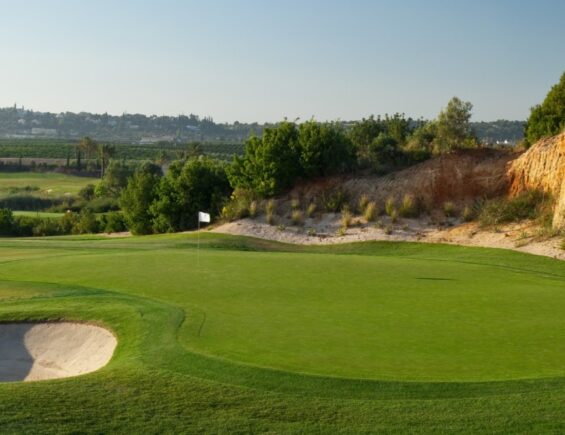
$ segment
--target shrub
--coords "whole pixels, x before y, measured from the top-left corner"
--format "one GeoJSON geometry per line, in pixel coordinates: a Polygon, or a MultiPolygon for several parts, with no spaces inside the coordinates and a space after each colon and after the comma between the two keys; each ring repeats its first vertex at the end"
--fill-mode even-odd
{"type": "Polygon", "coordinates": [[[393,223],[397,223],[399,219],[399,214],[397,210],[393,210],[390,216],[392,224],[393,223]]]}
{"type": "Polygon", "coordinates": [[[0,235],[5,236],[13,235],[14,231],[14,217],[12,211],[9,209],[4,208],[0,210],[0,235]]]}
{"type": "Polygon", "coordinates": [[[358,207],[359,213],[364,214],[367,206],[368,206],[369,202],[369,198],[366,194],[362,194],[360,198],[359,197],[358,207]]]}
{"type": "Polygon", "coordinates": [[[418,207],[415,199],[413,195],[409,194],[405,194],[403,198],[402,203],[398,212],[399,215],[406,218],[417,217],[419,214],[418,207]]]}
{"type": "Polygon", "coordinates": [[[307,232],[307,235],[311,237],[316,236],[316,230],[313,228],[309,228],[307,232]]]}
{"type": "Polygon", "coordinates": [[[251,203],[255,201],[253,193],[247,190],[241,189],[236,189],[232,194],[229,201],[223,208],[221,213],[223,218],[230,221],[250,216],[250,211],[251,203]]]}
{"type": "Polygon", "coordinates": [[[78,234],[84,234],[97,233],[99,229],[99,224],[94,213],[89,210],[83,210],[80,214],[78,220],[73,229],[73,233],[78,234]]]}
{"type": "Polygon", "coordinates": [[[371,222],[375,220],[377,216],[377,210],[376,203],[372,201],[367,204],[364,210],[364,218],[365,218],[367,222],[371,222]]]}
{"type": "Polygon", "coordinates": [[[266,204],[265,208],[266,220],[269,225],[274,225],[275,221],[276,205],[275,201],[271,198],[266,204]]]}
{"type": "Polygon", "coordinates": [[[95,195],[95,186],[92,184],[88,184],[81,189],[78,194],[79,197],[87,201],[94,199],[95,195]]]}
{"type": "Polygon", "coordinates": [[[33,236],[50,236],[64,234],[60,225],[59,219],[44,218],[36,218],[36,222],[33,228],[33,236]]]}
{"type": "Polygon", "coordinates": [[[395,201],[393,197],[390,197],[386,200],[385,205],[385,211],[388,216],[391,217],[394,212],[396,212],[395,201]]]}
{"type": "Polygon", "coordinates": [[[0,199],[0,208],[7,208],[13,210],[33,211],[44,210],[55,205],[63,203],[63,198],[43,198],[25,194],[23,195],[18,195],[8,196],[0,199]]]}
{"type": "Polygon", "coordinates": [[[87,203],[80,207],[79,210],[83,209],[87,209],[95,213],[105,213],[111,211],[115,211],[119,210],[118,199],[109,197],[101,198],[95,198],[91,200],[87,203]]]}
{"type": "Polygon", "coordinates": [[[315,203],[313,202],[311,202],[308,206],[306,210],[306,214],[308,218],[312,218],[313,217],[317,207],[315,203]]]}
{"type": "Polygon", "coordinates": [[[353,216],[348,207],[344,207],[342,210],[341,215],[341,221],[342,227],[346,229],[351,225],[353,216]]]}
{"type": "Polygon", "coordinates": [[[475,213],[473,209],[473,208],[467,205],[468,206],[465,206],[462,213],[462,217],[465,222],[469,222],[475,219],[475,213]]]}
{"type": "Polygon", "coordinates": [[[292,210],[296,210],[300,208],[300,199],[298,198],[292,198],[291,201],[291,208],[292,210]]]}
{"type": "Polygon", "coordinates": [[[105,233],[113,233],[127,231],[127,226],[124,218],[122,214],[118,212],[111,212],[103,216],[100,225],[105,233]]]}
{"type": "Polygon", "coordinates": [[[541,210],[546,207],[550,203],[551,199],[541,191],[537,190],[529,190],[521,193],[513,198],[501,198],[485,202],[479,216],[479,221],[482,226],[495,226],[499,224],[513,222],[528,219],[534,219],[539,217],[541,210]]]}
{"type": "Polygon", "coordinates": [[[326,212],[337,212],[344,207],[347,201],[347,196],[344,191],[339,189],[334,191],[328,192],[324,192],[321,198],[322,204],[326,212]]]}
{"type": "Polygon", "coordinates": [[[455,217],[456,215],[456,208],[454,203],[450,201],[448,201],[443,204],[443,213],[445,217],[455,217]]]}
{"type": "Polygon", "coordinates": [[[258,209],[258,205],[256,200],[254,200],[250,202],[249,207],[249,215],[251,218],[255,218],[257,215],[258,209]]]}
{"type": "Polygon", "coordinates": [[[302,226],[304,223],[304,219],[303,212],[297,209],[292,211],[291,216],[291,220],[293,224],[293,225],[302,226]]]}

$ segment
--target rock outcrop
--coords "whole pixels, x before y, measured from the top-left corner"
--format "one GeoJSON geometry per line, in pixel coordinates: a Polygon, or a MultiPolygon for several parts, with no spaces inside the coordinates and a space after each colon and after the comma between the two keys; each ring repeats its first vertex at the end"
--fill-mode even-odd
{"type": "Polygon", "coordinates": [[[526,152],[511,163],[508,173],[510,184],[510,195],[515,195],[527,189],[539,189],[552,194],[555,200],[555,208],[553,224],[555,228],[565,228],[565,132],[557,136],[541,140],[535,144],[526,152]]]}

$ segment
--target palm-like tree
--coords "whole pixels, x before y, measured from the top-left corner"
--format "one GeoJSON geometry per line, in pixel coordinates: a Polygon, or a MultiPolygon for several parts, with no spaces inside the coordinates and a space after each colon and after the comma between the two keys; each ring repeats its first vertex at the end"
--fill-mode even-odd
{"type": "Polygon", "coordinates": [[[107,144],[99,144],[98,147],[98,152],[101,164],[101,177],[103,177],[108,163],[110,159],[114,156],[116,151],[115,146],[107,144]]]}

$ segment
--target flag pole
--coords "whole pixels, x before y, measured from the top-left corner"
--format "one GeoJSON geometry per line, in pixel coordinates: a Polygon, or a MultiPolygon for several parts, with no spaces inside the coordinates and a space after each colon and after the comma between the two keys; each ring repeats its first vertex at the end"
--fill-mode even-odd
{"type": "Polygon", "coordinates": [[[197,267],[199,267],[199,257],[200,239],[200,214],[198,214],[198,223],[197,238],[198,242],[197,243],[197,267]]]}

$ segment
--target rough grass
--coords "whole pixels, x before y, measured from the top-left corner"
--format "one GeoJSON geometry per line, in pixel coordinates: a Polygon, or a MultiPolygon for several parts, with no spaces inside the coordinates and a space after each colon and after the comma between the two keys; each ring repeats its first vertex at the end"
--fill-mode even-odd
{"type": "Polygon", "coordinates": [[[101,371],[78,378],[37,383],[0,385],[0,425],[3,433],[187,433],[232,433],[443,432],[556,433],[565,430],[565,397],[563,323],[565,272],[563,262],[506,251],[420,244],[368,243],[324,247],[293,246],[246,238],[202,234],[199,267],[196,262],[196,237],[174,235],[113,239],[91,236],[22,240],[13,239],[0,241],[0,320],[67,318],[105,323],[117,333],[120,343],[113,361],[101,371]]]}

